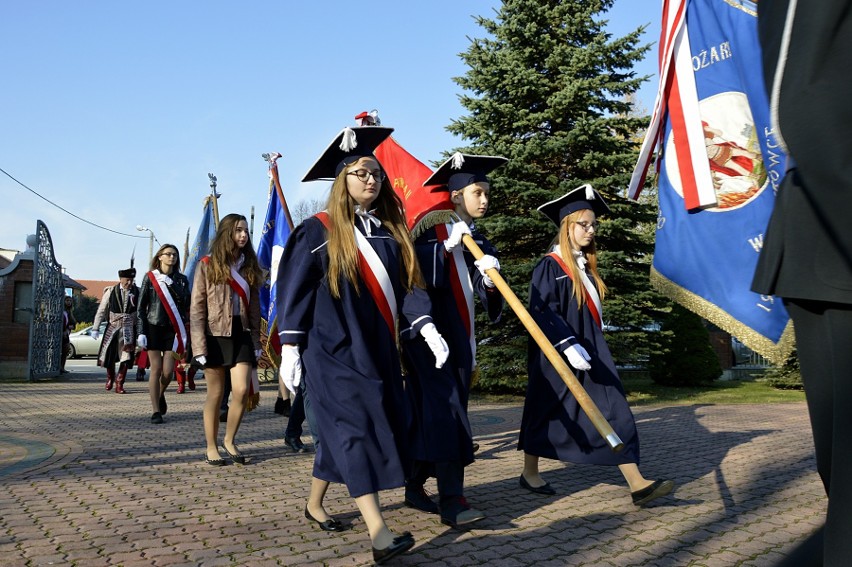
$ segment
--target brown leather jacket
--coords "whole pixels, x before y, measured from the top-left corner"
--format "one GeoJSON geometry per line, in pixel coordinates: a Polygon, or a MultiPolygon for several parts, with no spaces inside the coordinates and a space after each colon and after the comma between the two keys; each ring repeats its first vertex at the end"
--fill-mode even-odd
{"type": "MultiPolygon", "coordinates": [[[[234,294],[228,283],[212,285],[208,281],[208,262],[201,261],[196,264],[190,307],[190,327],[192,355],[196,357],[208,354],[206,335],[229,337],[232,331],[233,315],[232,298],[234,294]]],[[[243,329],[249,330],[255,350],[260,350],[260,313],[259,290],[254,286],[250,291],[250,302],[248,311],[241,309],[240,316],[243,329]]]]}

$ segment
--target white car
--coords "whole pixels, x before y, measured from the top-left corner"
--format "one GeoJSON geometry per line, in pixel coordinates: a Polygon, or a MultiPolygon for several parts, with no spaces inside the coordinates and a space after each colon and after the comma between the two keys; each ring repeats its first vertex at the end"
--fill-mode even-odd
{"type": "Polygon", "coordinates": [[[91,337],[92,326],[87,327],[79,331],[70,334],[70,358],[77,358],[85,356],[97,356],[100,348],[103,337],[107,324],[105,322],[100,324],[100,334],[97,339],[91,337]]]}

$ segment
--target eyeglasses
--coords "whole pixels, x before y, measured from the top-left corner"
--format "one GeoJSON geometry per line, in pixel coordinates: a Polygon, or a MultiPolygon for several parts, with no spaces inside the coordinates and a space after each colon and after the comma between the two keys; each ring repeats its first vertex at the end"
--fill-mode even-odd
{"type": "Polygon", "coordinates": [[[177,256],[177,253],[171,252],[164,252],[160,255],[163,256],[168,256],[173,257],[177,256]]]}
{"type": "Polygon", "coordinates": [[[383,182],[387,178],[384,172],[380,170],[375,170],[371,171],[364,169],[359,169],[354,171],[347,173],[347,175],[355,175],[357,178],[359,180],[366,183],[371,175],[375,182],[379,183],[383,182]]]}
{"type": "Polygon", "coordinates": [[[592,230],[597,231],[599,227],[599,223],[596,221],[590,223],[587,221],[577,221],[575,224],[580,226],[585,232],[591,232],[592,230]]]}

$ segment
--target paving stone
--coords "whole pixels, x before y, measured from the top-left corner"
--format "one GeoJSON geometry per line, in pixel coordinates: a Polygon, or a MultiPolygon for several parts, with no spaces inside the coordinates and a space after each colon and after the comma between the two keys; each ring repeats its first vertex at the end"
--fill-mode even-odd
{"type": "MultiPolygon", "coordinates": [[[[372,557],[367,529],[345,487],[333,484],[326,497],[326,510],[352,527],[341,535],[323,532],[303,518],[313,463],[312,455],[288,454],[281,443],[285,421],[271,412],[277,384],[261,384],[262,406],[246,415],[237,439],[241,450],[252,458],[250,466],[209,467],[202,462],[204,444],[201,417],[205,385],[202,378],[194,395],[170,396],[166,424],[152,428],[145,386],[133,385],[134,395],[112,397],[103,391],[102,369],[74,370],[70,379],[54,382],[4,384],[0,405],[0,430],[22,443],[48,444],[55,454],[39,466],[4,474],[0,508],[0,555],[2,564],[169,565],[325,565],[335,567],[371,565],[372,557]]],[[[642,469],[647,478],[672,478],[677,484],[674,494],[643,510],[632,505],[624,479],[615,467],[567,464],[542,459],[541,473],[559,492],[554,498],[534,495],[517,486],[523,455],[515,449],[522,408],[516,404],[473,404],[470,408],[471,424],[480,446],[476,462],[465,470],[468,500],[488,517],[469,531],[451,530],[436,517],[403,507],[401,488],[380,494],[386,522],[394,532],[411,531],[418,545],[398,561],[400,565],[445,566],[593,565],[598,566],[771,565],[822,524],[826,501],[814,462],[806,404],[767,404],[635,407],[643,454],[642,469]]],[[[22,458],[24,451],[2,451],[4,462],[22,458]]],[[[434,479],[426,487],[436,493],[434,479]]]]}

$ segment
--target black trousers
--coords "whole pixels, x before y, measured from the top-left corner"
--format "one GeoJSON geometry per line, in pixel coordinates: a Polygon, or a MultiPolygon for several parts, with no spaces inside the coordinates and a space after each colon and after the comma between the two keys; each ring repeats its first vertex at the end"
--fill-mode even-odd
{"type": "Polygon", "coordinates": [[[406,484],[412,487],[422,487],[428,478],[432,476],[436,478],[440,502],[443,506],[463,496],[464,472],[464,466],[458,461],[435,462],[415,461],[413,465],[411,477],[406,484]]]}
{"type": "MultiPolygon", "coordinates": [[[[852,305],[809,300],[784,300],[794,323],[798,354],[813,433],[818,471],[828,496],[828,506],[824,534],[824,565],[847,565],[852,553],[852,305]]],[[[813,564],[819,564],[816,557],[811,557],[813,564]]]]}

